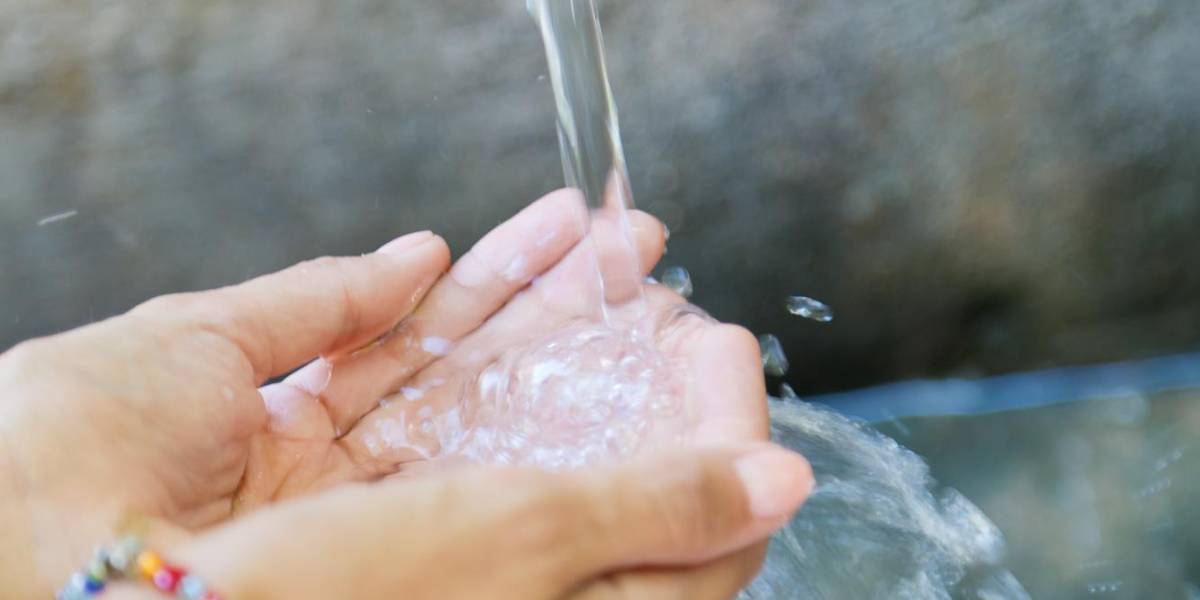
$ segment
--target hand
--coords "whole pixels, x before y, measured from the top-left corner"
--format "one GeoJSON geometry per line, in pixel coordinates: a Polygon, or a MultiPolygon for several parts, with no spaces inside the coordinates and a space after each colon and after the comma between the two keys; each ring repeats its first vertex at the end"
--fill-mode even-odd
{"type": "MultiPolygon", "coordinates": [[[[448,248],[438,237],[423,233],[407,236],[366,257],[313,260],[276,274],[223,290],[158,298],[122,316],[55,337],[23,343],[0,358],[0,386],[5,395],[0,407],[0,524],[6,532],[0,553],[0,579],[15,598],[46,597],[96,544],[114,538],[114,529],[132,512],[191,529],[220,523],[234,512],[246,482],[279,475],[291,466],[258,449],[293,434],[295,430],[273,428],[258,387],[269,377],[284,374],[318,355],[357,347],[385,332],[416,305],[449,264],[448,248]]],[[[326,454],[337,452],[327,439],[326,454]]]]}
{"type": "MultiPolygon", "coordinates": [[[[10,464],[0,474],[10,476],[25,505],[6,504],[14,540],[30,547],[36,534],[41,552],[30,566],[20,554],[4,565],[27,579],[28,573],[64,574],[97,540],[108,539],[121,516],[133,510],[193,529],[222,522],[237,511],[351,480],[369,480],[392,473],[406,463],[362,452],[359,425],[383,397],[440,362],[433,353],[412,351],[411,342],[437,336],[462,347],[494,324],[520,324],[509,316],[570,295],[581,258],[582,206],[574,195],[559,192],[490,234],[446,277],[434,284],[449,262],[444,242],[428,233],[407,236],[366,257],[314,261],[226,290],[166,297],[143,305],[130,314],[61,336],[22,345],[0,359],[0,377],[9,398],[0,406],[0,435],[10,464]],[[389,330],[419,305],[409,323],[429,327],[424,334],[411,327],[367,352],[350,352],[389,330]],[[317,354],[326,356],[277,385],[257,389],[267,378],[285,373],[317,354]],[[539,293],[517,294],[540,272],[539,293]],[[515,256],[525,256],[525,268],[509,270],[515,256]],[[507,252],[510,263],[494,262],[507,252]]],[[[690,394],[712,408],[696,430],[704,437],[751,438],[766,435],[757,354],[742,331],[706,324],[693,327],[707,337],[698,356],[728,368],[711,370],[718,385],[709,396],[690,394]],[[734,361],[716,359],[722,337],[742,339],[734,361]]],[[[639,213],[634,218],[642,266],[648,270],[662,251],[662,230],[655,220],[639,213]]]]}
{"type": "MultiPolygon", "coordinates": [[[[509,600],[677,598],[723,600],[733,597],[757,572],[765,548],[761,545],[736,553],[784,524],[812,484],[804,459],[767,443],[645,457],[620,466],[558,474],[524,468],[442,470],[419,478],[396,479],[371,485],[353,485],[281,504],[232,521],[213,532],[175,545],[166,554],[214,584],[228,598],[478,599],[509,600]]],[[[114,587],[114,600],[157,597],[137,587],[114,587]]]]}
{"type": "MultiPolygon", "coordinates": [[[[442,279],[401,327],[370,351],[339,360],[318,360],[282,385],[269,389],[267,394],[296,414],[320,401],[335,412],[334,429],[349,432],[337,442],[346,451],[356,478],[429,470],[426,459],[442,451],[437,437],[413,429],[423,416],[436,424],[449,410],[486,404],[479,374],[505,370],[494,368],[506,352],[533,339],[539,346],[547,336],[598,318],[600,290],[595,265],[600,263],[609,302],[627,312],[649,312],[651,323],[641,323],[677,375],[687,446],[766,440],[768,421],[758,342],[746,329],[718,323],[663,286],[642,283],[664,252],[665,230],[655,218],[635,210],[629,216],[637,254],[631,253],[612,212],[596,211],[586,238],[587,210],[578,194],[568,190],[547,196],[484,238],[442,279]]],[[[577,442],[576,431],[544,410],[534,415],[542,437],[577,442]]]]}

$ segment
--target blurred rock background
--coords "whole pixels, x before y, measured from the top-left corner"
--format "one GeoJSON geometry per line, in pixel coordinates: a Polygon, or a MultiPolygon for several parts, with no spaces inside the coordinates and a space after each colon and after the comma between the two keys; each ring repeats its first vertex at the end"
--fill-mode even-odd
{"type": "MultiPolygon", "coordinates": [[[[779,335],[792,359],[791,383],[803,394],[919,376],[986,374],[1196,349],[1200,339],[1200,5],[1193,0],[607,0],[602,10],[637,202],[665,219],[674,233],[667,262],[691,269],[699,303],[719,317],[779,335]],[[839,316],[830,326],[792,318],[783,309],[787,294],[811,295],[832,304],[839,316]]],[[[539,40],[521,2],[340,0],[0,0],[0,347],[116,313],[153,294],[232,283],[317,254],[365,253],[400,232],[433,227],[462,251],[484,231],[561,181],[552,104],[539,40]]]]}

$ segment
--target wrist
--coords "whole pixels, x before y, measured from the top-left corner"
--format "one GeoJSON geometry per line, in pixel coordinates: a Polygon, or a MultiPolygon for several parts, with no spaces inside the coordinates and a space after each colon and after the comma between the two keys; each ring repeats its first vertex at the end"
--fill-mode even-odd
{"type": "Polygon", "coordinates": [[[38,472],[20,461],[23,440],[0,427],[0,533],[0,582],[0,600],[11,598],[50,598],[87,560],[97,545],[108,542],[115,536],[118,524],[127,512],[120,503],[79,486],[55,485],[48,489],[38,472]]]}
{"type": "Polygon", "coordinates": [[[0,537],[0,578],[5,584],[0,590],[0,598],[22,598],[45,597],[47,590],[40,585],[34,557],[34,537],[32,527],[32,515],[26,482],[17,468],[13,453],[4,432],[0,429],[0,491],[0,523],[0,531],[5,532],[0,537]]]}

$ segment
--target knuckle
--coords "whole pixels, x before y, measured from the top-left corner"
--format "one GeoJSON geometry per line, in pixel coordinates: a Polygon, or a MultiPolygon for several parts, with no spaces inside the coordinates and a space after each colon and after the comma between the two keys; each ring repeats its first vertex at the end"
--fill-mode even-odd
{"type": "Polygon", "coordinates": [[[195,295],[187,293],[176,293],[156,297],[139,304],[129,313],[135,315],[160,316],[173,316],[191,312],[196,303],[195,295]]]}
{"type": "Polygon", "coordinates": [[[305,260],[298,264],[298,267],[302,272],[306,270],[335,270],[339,269],[339,258],[332,256],[327,255],[305,260]]]}

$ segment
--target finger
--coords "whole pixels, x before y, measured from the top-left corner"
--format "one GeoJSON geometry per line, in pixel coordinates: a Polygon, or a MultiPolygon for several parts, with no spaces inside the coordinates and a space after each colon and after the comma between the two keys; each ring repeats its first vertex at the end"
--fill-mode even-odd
{"type": "MultiPolygon", "coordinates": [[[[527,306],[527,314],[538,314],[544,306],[561,316],[572,318],[598,315],[601,289],[605,299],[611,303],[618,303],[629,299],[630,293],[627,288],[632,284],[640,287],[645,277],[659,261],[665,249],[665,229],[659,220],[647,213],[635,210],[628,213],[628,221],[638,256],[637,264],[629,265],[627,254],[616,248],[625,243],[611,220],[593,221],[592,230],[587,239],[578,245],[558,264],[535,283],[533,289],[540,305],[527,306]],[[603,275],[604,287],[599,286],[603,275]]],[[[520,327],[528,327],[527,319],[496,319],[520,327]]],[[[546,323],[544,317],[534,317],[537,322],[546,323]]]]}
{"type": "Polygon", "coordinates": [[[598,278],[603,284],[605,300],[611,304],[622,304],[636,297],[645,277],[644,256],[656,263],[665,247],[665,231],[659,222],[645,213],[637,211],[616,211],[603,209],[593,211],[589,235],[594,251],[594,268],[598,270],[598,278]]]}
{"type": "Polygon", "coordinates": [[[448,265],[450,252],[442,239],[426,231],[395,240],[371,254],[359,257],[319,258],[242,284],[218,290],[167,296],[149,301],[132,312],[137,315],[186,320],[235,344],[249,361],[258,382],[291,371],[313,357],[360,345],[386,331],[412,310],[448,265]]]}
{"type": "Polygon", "coordinates": [[[769,435],[769,417],[766,399],[767,395],[757,340],[747,329],[732,325],[718,325],[704,328],[690,347],[687,358],[693,377],[689,379],[689,397],[696,399],[696,416],[698,425],[693,433],[693,440],[700,445],[715,445],[767,439],[769,435]]]}
{"type": "Polygon", "coordinates": [[[249,462],[259,465],[254,478],[244,478],[238,491],[235,512],[244,513],[272,501],[278,501],[297,495],[321,490],[341,482],[366,479],[368,475],[358,471],[348,454],[336,445],[313,444],[313,440],[329,440],[333,434],[328,417],[318,398],[301,388],[284,382],[265,386],[259,389],[268,416],[266,431],[270,434],[257,436],[251,441],[249,462]]]}
{"type": "Polygon", "coordinates": [[[667,233],[666,227],[659,219],[648,213],[638,210],[629,211],[629,220],[633,238],[638,250],[640,273],[643,277],[653,271],[666,251],[667,233]]]}
{"type": "Polygon", "coordinates": [[[319,392],[339,432],[346,431],[385,396],[395,391],[413,374],[445,354],[465,335],[474,330],[534,278],[558,262],[583,237],[586,214],[582,198],[575,190],[560,190],[544,197],[489,233],[453,266],[448,276],[438,281],[412,315],[390,335],[373,348],[338,360],[331,380],[319,392]]]}
{"type": "MultiPolygon", "coordinates": [[[[332,382],[324,391],[325,402],[331,407],[350,404],[361,412],[374,411],[342,441],[351,453],[384,470],[423,456],[402,444],[378,444],[379,438],[398,438],[385,433],[394,430],[395,421],[414,422],[412,413],[424,406],[447,407],[456,401],[463,379],[469,379],[504,350],[558,328],[571,318],[586,316],[600,299],[592,251],[587,241],[580,241],[565,258],[561,259],[535,283],[533,293],[515,298],[465,338],[455,341],[455,355],[428,366],[429,357],[418,350],[410,349],[408,358],[395,354],[373,358],[370,353],[355,357],[352,364],[338,364],[332,382]],[[380,399],[398,391],[402,386],[420,396],[421,403],[392,402],[378,408],[380,399]],[[420,368],[424,368],[413,381],[408,379],[420,368]]],[[[643,276],[653,269],[664,249],[665,231],[658,219],[641,211],[630,211],[630,221],[637,245],[643,276]]],[[[440,282],[415,314],[436,311],[440,282]]],[[[420,347],[409,338],[408,347],[420,347]]]]}
{"type": "Polygon", "coordinates": [[[387,598],[401,590],[412,598],[484,598],[498,590],[520,590],[528,598],[553,598],[615,569],[699,565],[759,542],[784,523],[811,489],[811,474],[804,459],[783,449],[765,444],[751,447],[688,453],[594,472],[557,475],[529,470],[467,469],[369,486],[351,486],[251,514],[172,552],[233,597],[258,597],[265,589],[280,597],[332,597],[387,598]],[[389,569],[378,569],[379,556],[388,558],[389,569]],[[271,556],[268,566],[249,558],[271,556]]]}
{"type": "Polygon", "coordinates": [[[765,558],[768,544],[764,542],[698,567],[672,568],[653,568],[619,571],[586,584],[578,593],[569,596],[570,600],[627,600],[644,599],[667,600],[729,600],[750,583],[760,570],[765,558]]]}
{"type": "Polygon", "coordinates": [[[575,513],[588,530],[577,532],[593,541],[574,566],[577,574],[643,566],[696,565],[744,548],[767,537],[786,522],[812,490],[812,474],[809,465],[801,456],[771,444],[762,443],[735,449],[713,449],[648,459],[580,476],[575,513]]]}

